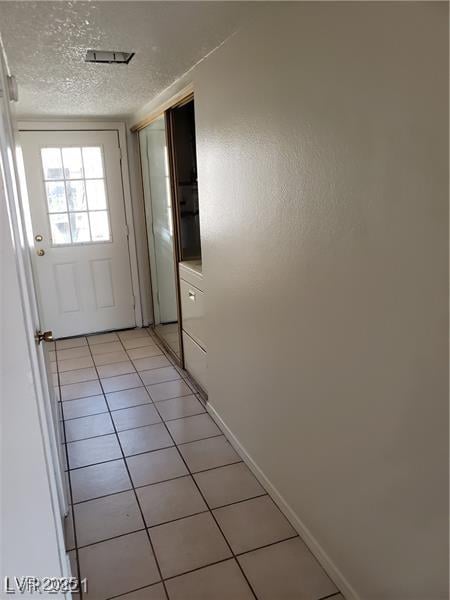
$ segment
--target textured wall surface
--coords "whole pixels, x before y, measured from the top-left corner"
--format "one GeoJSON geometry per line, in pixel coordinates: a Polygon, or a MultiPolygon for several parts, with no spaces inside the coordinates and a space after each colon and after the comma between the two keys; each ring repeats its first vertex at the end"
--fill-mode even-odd
{"type": "Polygon", "coordinates": [[[446,3],[308,3],[277,5],[272,15],[237,34],[198,67],[194,73],[204,268],[207,287],[207,328],[210,402],[363,600],[439,600],[448,597],[447,561],[448,417],[448,16],[446,3]]]}

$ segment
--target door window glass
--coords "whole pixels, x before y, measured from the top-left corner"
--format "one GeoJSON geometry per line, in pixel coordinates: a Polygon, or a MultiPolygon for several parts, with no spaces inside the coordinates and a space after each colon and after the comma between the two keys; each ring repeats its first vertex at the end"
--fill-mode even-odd
{"type": "Polygon", "coordinates": [[[75,147],[41,148],[41,156],[47,203],[47,209],[53,245],[68,245],[72,244],[106,242],[111,241],[110,219],[107,196],[104,165],[102,147],[75,147]]]}

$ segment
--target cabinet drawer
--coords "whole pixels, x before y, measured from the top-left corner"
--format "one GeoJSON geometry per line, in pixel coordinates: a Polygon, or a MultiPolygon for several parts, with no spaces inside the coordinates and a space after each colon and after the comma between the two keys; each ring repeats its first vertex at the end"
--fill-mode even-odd
{"type": "Polygon", "coordinates": [[[183,330],[183,343],[185,367],[188,372],[207,393],[207,353],[183,330]]]}
{"type": "Polygon", "coordinates": [[[187,261],[179,263],[179,274],[180,278],[194,286],[203,292],[205,292],[204,285],[204,281],[202,271],[201,261],[187,261]]]}
{"type": "Polygon", "coordinates": [[[181,300],[182,322],[182,329],[188,333],[203,349],[206,349],[204,330],[205,320],[204,293],[184,280],[180,278],[180,292],[181,300]]]}

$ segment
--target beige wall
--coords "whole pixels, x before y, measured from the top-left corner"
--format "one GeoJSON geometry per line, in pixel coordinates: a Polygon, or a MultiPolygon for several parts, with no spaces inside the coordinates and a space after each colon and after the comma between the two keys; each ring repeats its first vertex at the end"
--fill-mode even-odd
{"type": "Polygon", "coordinates": [[[194,73],[198,143],[204,267],[207,286],[209,386],[211,404],[310,533],[319,547],[363,600],[436,600],[447,597],[447,562],[448,238],[448,20],[446,3],[337,3],[277,3],[271,15],[256,19],[198,66],[194,73]]]}

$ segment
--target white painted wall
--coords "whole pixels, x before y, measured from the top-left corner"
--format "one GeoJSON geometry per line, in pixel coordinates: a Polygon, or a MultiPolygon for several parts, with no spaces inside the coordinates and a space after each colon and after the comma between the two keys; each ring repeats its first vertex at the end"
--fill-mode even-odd
{"type": "Polygon", "coordinates": [[[447,509],[448,471],[448,6],[444,3],[279,3],[271,14],[238,33],[194,71],[202,228],[203,265],[207,287],[208,388],[211,404],[313,537],[318,545],[363,600],[436,600],[448,597],[447,509]]]}

